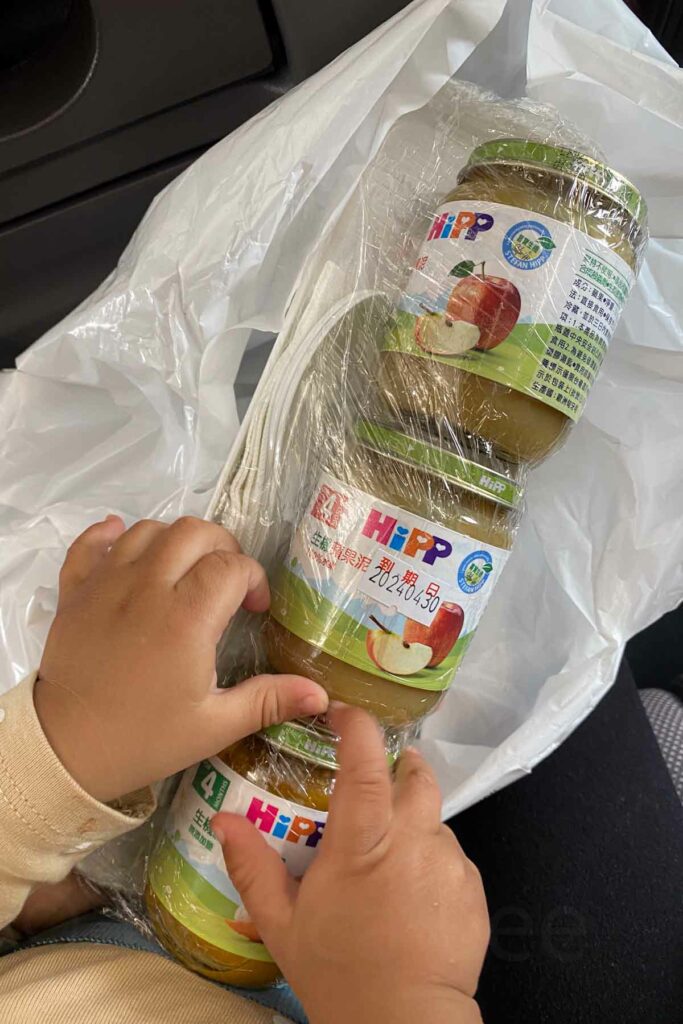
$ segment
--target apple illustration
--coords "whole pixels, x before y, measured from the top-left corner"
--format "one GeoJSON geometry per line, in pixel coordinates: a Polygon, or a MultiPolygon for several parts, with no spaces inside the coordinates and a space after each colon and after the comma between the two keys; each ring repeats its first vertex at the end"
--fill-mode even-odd
{"type": "Polygon", "coordinates": [[[440,664],[452,650],[460,635],[464,620],[464,613],[462,607],[456,603],[448,602],[443,602],[439,608],[431,624],[427,626],[412,619],[407,619],[403,631],[403,640],[410,644],[424,644],[432,648],[432,655],[427,667],[433,668],[440,664]]]}
{"type": "Polygon", "coordinates": [[[452,356],[459,355],[475,347],[480,339],[480,330],[477,325],[463,321],[454,322],[443,318],[438,312],[427,312],[416,319],[414,334],[417,345],[429,354],[452,356]]]}
{"type": "Polygon", "coordinates": [[[427,667],[432,657],[432,648],[420,642],[412,643],[406,642],[402,637],[386,628],[373,617],[372,621],[377,623],[380,628],[373,630],[368,630],[366,636],[366,646],[369,657],[380,669],[391,674],[403,676],[413,675],[427,667]]]}
{"type": "MultiPolygon", "coordinates": [[[[450,273],[461,278],[452,290],[446,306],[446,320],[455,323],[463,322],[475,325],[479,328],[480,336],[475,348],[481,351],[489,350],[497,346],[506,338],[517,322],[521,307],[521,296],[515,285],[510,281],[500,277],[485,276],[485,263],[480,264],[481,270],[477,275],[460,269],[466,266],[463,262],[450,273]]],[[[467,262],[467,267],[475,265],[467,262]]]]}

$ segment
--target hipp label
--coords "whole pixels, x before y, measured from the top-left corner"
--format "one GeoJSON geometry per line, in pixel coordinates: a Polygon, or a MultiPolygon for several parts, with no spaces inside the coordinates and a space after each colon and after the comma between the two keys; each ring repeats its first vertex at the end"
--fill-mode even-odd
{"type": "Polygon", "coordinates": [[[463,238],[468,241],[474,241],[479,233],[490,230],[494,223],[494,218],[490,214],[468,211],[459,211],[457,215],[446,210],[436,215],[426,240],[431,241],[438,239],[457,239],[465,232],[463,238]]]}
{"type": "Polygon", "coordinates": [[[413,558],[417,558],[429,565],[434,565],[437,559],[447,558],[453,551],[452,543],[421,528],[402,525],[396,517],[382,512],[376,508],[372,508],[362,529],[362,536],[370,538],[374,538],[390,551],[398,552],[413,558]]]}
{"type": "Polygon", "coordinates": [[[209,884],[238,905],[240,900],[227,872],[221,848],[211,830],[210,821],[217,811],[229,812],[246,818],[262,833],[268,844],[274,847],[292,875],[300,877],[313,859],[324,833],[327,814],[274,795],[248,781],[218,757],[205,760],[186,772],[170,809],[166,830],[178,853],[209,884]]]}
{"type": "Polygon", "coordinates": [[[446,202],[440,207],[417,254],[413,269],[394,315],[394,323],[385,336],[383,350],[403,353],[422,360],[443,364],[515,390],[553,408],[576,422],[579,418],[614,331],[622,307],[635,280],[632,268],[606,242],[551,216],[515,206],[489,202],[468,200],[446,202]]]}
{"type": "Polygon", "coordinates": [[[292,814],[290,802],[284,810],[268,800],[264,800],[254,796],[247,810],[246,816],[259,830],[275,839],[280,839],[295,844],[301,842],[306,846],[315,848],[322,837],[325,824],[325,818],[318,820],[299,814],[292,814]]]}
{"type": "MultiPolygon", "coordinates": [[[[272,583],[271,616],[295,636],[366,673],[425,690],[445,690],[466,649],[509,552],[489,544],[487,552],[480,551],[480,541],[385,501],[323,472],[293,536],[287,559],[272,583]]],[[[270,808],[257,807],[260,827],[283,836],[286,845],[318,843],[314,814],[308,814],[309,822],[278,819],[276,800],[270,808]]],[[[496,480],[488,478],[489,489],[494,493],[496,480]]],[[[408,506],[413,500],[409,492],[404,496],[408,506]]]]}
{"type": "Polygon", "coordinates": [[[300,878],[315,857],[328,814],[276,796],[250,782],[220,758],[214,756],[185,771],[164,825],[165,836],[149,862],[149,883],[157,900],[168,913],[204,942],[234,954],[245,962],[252,960],[268,962],[272,960],[246,910],[227,870],[221,846],[211,827],[212,818],[218,810],[243,816],[260,830],[266,842],[273,847],[293,877],[300,878]]]}

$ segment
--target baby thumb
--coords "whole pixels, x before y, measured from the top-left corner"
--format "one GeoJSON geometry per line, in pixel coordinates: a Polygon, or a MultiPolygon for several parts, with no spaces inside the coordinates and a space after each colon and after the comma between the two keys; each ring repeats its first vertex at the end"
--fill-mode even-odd
{"type": "Polygon", "coordinates": [[[300,717],[314,716],[323,713],[328,707],[328,698],[324,690],[314,682],[301,676],[284,674],[264,674],[246,680],[215,695],[211,710],[211,729],[216,735],[215,745],[217,749],[238,738],[256,733],[268,726],[300,717]]]}
{"type": "Polygon", "coordinates": [[[291,876],[277,853],[265,840],[252,823],[239,815],[220,813],[212,819],[211,827],[222,848],[227,871],[263,941],[277,960],[277,951],[281,946],[292,916],[294,902],[298,886],[291,876]]]}

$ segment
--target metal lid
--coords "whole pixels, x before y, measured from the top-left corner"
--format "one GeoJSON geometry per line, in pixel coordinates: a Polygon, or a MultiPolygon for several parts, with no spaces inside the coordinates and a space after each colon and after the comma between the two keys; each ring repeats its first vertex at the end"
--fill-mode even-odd
{"type": "Polygon", "coordinates": [[[296,720],[267,727],[262,734],[269,744],[284,752],[289,753],[321,767],[333,770],[337,770],[336,750],[338,739],[332,732],[317,724],[315,728],[309,724],[296,720]]]}
{"type": "MultiPolygon", "coordinates": [[[[292,755],[323,768],[334,770],[338,768],[337,754],[338,736],[317,719],[313,725],[310,721],[296,720],[271,726],[265,729],[261,734],[270,745],[281,751],[292,755]]],[[[385,734],[387,759],[390,766],[397,760],[400,750],[408,738],[408,734],[398,730],[387,730],[385,734]]]]}
{"type": "Polygon", "coordinates": [[[395,457],[405,462],[433,472],[454,482],[465,489],[510,508],[517,508],[524,492],[522,486],[488,466],[465,458],[443,446],[435,446],[424,438],[393,426],[388,426],[366,420],[358,420],[353,428],[358,442],[383,454],[395,457]]]}
{"type": "Polygon", "coordinates": [[[640,227],[645,227],[647,222],[647,205],[638,189],[625,177],[608,166],[579,151],[524,139],[503,138],[487,142],[474,149],[460,177],[464,177],[473,167],[493,163],[511,163],[544,167],[565,175],[575,177],[606,195],[630,214],[640,227]]]}

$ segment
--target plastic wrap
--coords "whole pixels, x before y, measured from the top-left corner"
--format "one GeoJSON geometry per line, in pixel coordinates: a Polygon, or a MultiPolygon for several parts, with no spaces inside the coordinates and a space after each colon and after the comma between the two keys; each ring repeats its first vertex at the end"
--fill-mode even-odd
{"type": "Polygon", "coordinates": [[[244,615],[226,633],[218,671],[224,686],[258,670],[297,672],[317,680],[334,699],[363,705],[388,725],[414,721],[433,710],[451,683],[510,553],[522,510],[522,496],[529,465],[553,451],[582,408],[645,250],[647,235],[645,205],[636,189],[600,162],[596,149],[553,109],[529,102],[507,103],[463,83],[448,83],[427,107],[402,119],[388,135],[324,247],[309,292],[301,287],[290,333],[278,342],[269,373],[275,389],[262,397],[243,435],[243,450],[219,484],[213,514],[268,566],[273,606],[263,626],[244,615]],[[347,291],[320,322],[311,313],[345,285],[347,291]],[[504,125],[513,139],[499,137],[504,125]]]}
{"type": "Polygon", "coordinates": [[[425,415],[487,440],[501,454],[515,461],[532,462],[549,456],[580,417],[643,258],[647,237],[646,206],[638,191],[623,177],[584,153],[538,141],[508,137],[479,145],[459,174],[457,185],[438,205],[383,348],[381,386],[397,415],[425,415]]]}
{"type": "MultiPolygon", "coordinates": [[[[328,266],[299,295],[290,338],[280,342],[269,374],[276,386],[244,430],[241,452],[218,486],[212,513],[270,569],[272,602],[267,618],[242,614],[224,636],[219,657],[219,682],[225,686],[263,669],[305,674],[322,684],[333,699],[366,707],[386,726],[415,725],[437,707],[465,654],[515,541],[529,462],[549,454],[566,431],[564,412],[543,432],[547,395],[532,386],[544,373],[557,374],[555,392],[596,375],[646,240],[644,209],[637,192],[589,155],[551,147],[560,139],[577,144],[577,134],[555,111],[538,105],[505,103],[462,84],[449,83],[430,106],[390,132],[323,250],[341,262],[350,288],[327,321],[315,322],[316,295],[330,288],[328,266]],[[470,419],[462,424],[460,386],[440,372],[454,357],[467,374],[467,359],[493,358],[495,372],[519,373],[518,363],[532,363],[525,392],[501,386],[462,400],[470,419]],[[472,193],[457,208],[439,196],[450,176],[468,180],[459,148],[468,144],[494,158],[486,165],[482,204],[472,193]],[[439,355],[421,377],[402,368],[387,373],[386,352],[413,350],[417,359],[439,355]],[[514,163],[498,138],[499,124],[515,126],[514,163]],[[496,134],[492,143],[476,128],[482,121],[496,134]],[[417,131],[421,145],[411,150],[403,142],[417,131]],[[403,329],[409,342],[396,350],[392,343],[403,329]],[[487,251],[479,260],[479,235],[486,235],[487,251]],[[551,344],[561,356],[551,371],[551,344]]],[[[240,905],[208,823],[221,806],[244,814],[278,843],[292,873],[302,874],[322,833],[335,771],[323,758],[306,761],[254,737],[186,773],[169,814],[162,843],[150,859],[146,903],[157,936],[184,964],[213,978],[247,986],[270,984],[279,976],[240,905]]]]}
{"type": "MultiPolygon", "coordinates": [[[[336,737],[318,721],[273,726],[264,733],[244,740],[187,770],[170,807],[161,839],[150,858],[145,900],[153,930],[166,949],[187,966],[212,979],[247,988],[259,988],[278,981],[279,971],[248,915],[227,872],[220,847],[209,825],[215,813],[224,810],[247,818],[279,854],[293,878],[301,878],[316,855],[326,825],[329,802],[337,772],[336,737]]],[[[396,733],[387,736],[387,757],[392,764],[404,738],[396,733]]]]}

